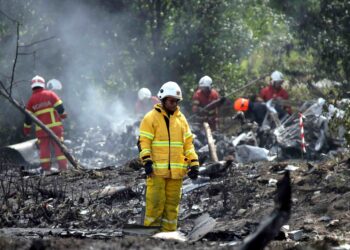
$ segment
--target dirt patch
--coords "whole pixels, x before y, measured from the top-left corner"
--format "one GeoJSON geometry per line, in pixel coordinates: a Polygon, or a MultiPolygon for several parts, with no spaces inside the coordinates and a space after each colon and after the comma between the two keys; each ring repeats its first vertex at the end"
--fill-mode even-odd
{"type": "Polygon", "coordinates": [[[291,218],[280,234],[268,247],[274,249],[327,249],[350,241],[350,171],[348,157],[343,155],[332,161],[316,162],[309,163],[298,161],[259,163],[244,165],[235,163],[220,175],[216,175],[205,185],[183,194],[179,217],[179,230],[186,234],[190,232],[197,217],[207,211],[217,222],[215,229],[198,242],[189,244],[155,239],[149,237],[126,235],[122,233],[123,224],[140,223],[143,210],[144,179],[143,170],[138,168],[135,162],[116,168],[109,168],[79,172],[71,170],[59,175],[43,176],[25,176],[18,166],[2,165],[0,177],[0,227],[0,249],[131,249],[204,249],[231,248],[237,246],[240,242],[257,228],[261,220],[274,209],[275,181],[281,179],[285,168],[291,165],[298,168],[291,172],[293,204],[291,218]]]}

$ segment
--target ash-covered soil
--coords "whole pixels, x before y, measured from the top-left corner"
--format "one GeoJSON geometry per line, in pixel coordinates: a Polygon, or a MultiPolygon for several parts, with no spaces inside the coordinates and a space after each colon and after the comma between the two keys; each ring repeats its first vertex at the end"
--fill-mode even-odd
{"type": "MultiPolygon", "coordinates": [[[[26,172],[21,171],[19,166],[2,164],[0,176],[0,249],[219,249],[227,249],[238,248],[241,241],[256,229],[260,221],[274,209],[274,196],[276,188],[276,181],[282,178],[286,167],[291,168],[292,194],[292,213],[287,225],[282,228],[280,234],[268,245],[268,249],[332,249],[350,242],[350,161],[348,155],[339,155],[333,159],[321,162],[292,161],[284,162],[263,162],[245,165],[233,163],[214,175],[210,173],[210,180],[203,186],[183,193],[179,217],[179,230],[186,234],[190,232],[197,217],[206,212],[217,221],[215,228],[202,239],[194,243],[160,240],[145,236],[126,235],[122,231],[123,225],[141,222],[143,208],[144,178],[143,171],[136,160],[116,168],[111,167],[98,170],[80,171],[72,170],[59,174],[47,176],[30,175],[26,172]]],[[[184,186],[193,187],[190,180],[184,180],[184,186]]],[[[207,180],[209,176],[202,176],[203,180],[207,180]]]]}

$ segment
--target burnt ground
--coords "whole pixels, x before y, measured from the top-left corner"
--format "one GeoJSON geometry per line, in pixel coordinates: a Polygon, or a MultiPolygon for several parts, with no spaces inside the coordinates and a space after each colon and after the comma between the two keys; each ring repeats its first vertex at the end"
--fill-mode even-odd
{"type": "Polygon", "coordinates": [[[329,249],[350,242],[350,161],[348,155],[338,155],[335,159],[319,162],[294,161],[278,162],[262,162],[251,164],[232,164],[217,175],[212,176],[208,184],[183,194],[179,217],[179,230],[186,234],[192,230],[194,219],[205,212],[209,213],[217,222],[214,230],[195,243],[183,243],[156,239],[146,236],[127,235],[121,232],[124,224],[140,223],[143,207],[144,178],[142,169],[134,162],[115,168],[111,167],[98,170],[80,171],[70,170],[65,173],[47,176],[28,175],[15,165],[2,164],[0,176],[0,249],[218,249],[232,249],[257,228],[259,222],[273,210],[276,185],[272,179],[278,180],[282,178],[284,170],[289,164],[299,168],[291,172],[292,188],[292,213],[287,225],[274,240],[268,245],[268,249],[329,249]]]}

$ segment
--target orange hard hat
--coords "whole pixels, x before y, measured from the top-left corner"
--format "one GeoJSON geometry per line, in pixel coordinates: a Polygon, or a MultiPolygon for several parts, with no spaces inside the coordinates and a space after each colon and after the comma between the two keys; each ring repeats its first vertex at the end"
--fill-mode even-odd
{"type": "Polygon", "coordinates": [[[249,103],[249,99],[241,98],[239,98],[235,100],[233,107],[236,111],[247,111],[248,109],[249,103]]]}

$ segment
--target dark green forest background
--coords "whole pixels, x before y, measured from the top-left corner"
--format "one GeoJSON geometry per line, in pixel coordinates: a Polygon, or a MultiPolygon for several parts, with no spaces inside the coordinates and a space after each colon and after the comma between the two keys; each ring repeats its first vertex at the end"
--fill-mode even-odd
{"type": "MultiPolygon", "coordinates": [[[[296,0],[290,1],[274,0],[132,0],[0,0],[0,78],[6,85],[10,82],[16,46],[16,21],[20,23],[18,60],[15,72],[13,96],[24,104],[31,93],[29,81],[36,73],[47,79],[56,78],[63,82],[64,88],[60,94],[71,117],[67,129],[78,130],[93,125],[105,126],[116,121],[121,122],[130,116],[138,88],[149,87],[154,95],[162,83],[170,80],[178,82],[182,88],[185,96],[183,105],[185,110],[201,76],[208,75],[212,77],[216,88],[224,95],[254,79],[269,74],[275,69],[283,72],[290,86],[308,82],[314,82],[326,78],[343,84],[341,94],[346,95],[350,76],[350,2],[342,0],[296,0]]],[[[22,116],[2,97],[0,103],[0,146],[21,140],[22,116]]],[[[248,89],[252,94],[267,82],[262,82],[248,89]]],[[[301,93],[305,99],[314,98],[306,93],[301,93]]]]}

